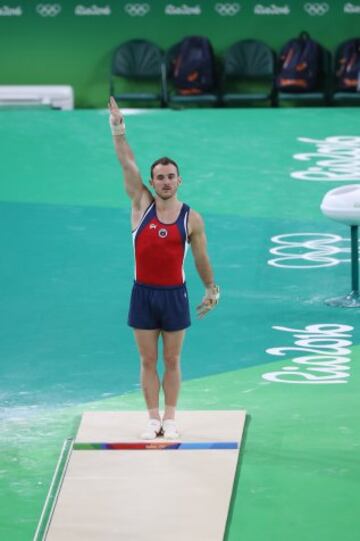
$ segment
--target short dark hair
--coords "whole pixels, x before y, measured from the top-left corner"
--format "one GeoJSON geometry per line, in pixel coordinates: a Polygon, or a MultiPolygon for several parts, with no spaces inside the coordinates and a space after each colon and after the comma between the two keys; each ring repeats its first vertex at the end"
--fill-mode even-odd
{"type": "Polygon", "coordinates": [[[151,178],[153,178],[153,171],[155,167],[159,164],[163,165],[167,165],[171,164],[175,166],[177,171],[178,177],[179,175],[179,168],[176,162],[173,160],[167,157],[162,157],[155,161],[151,166],[151,178]]]}

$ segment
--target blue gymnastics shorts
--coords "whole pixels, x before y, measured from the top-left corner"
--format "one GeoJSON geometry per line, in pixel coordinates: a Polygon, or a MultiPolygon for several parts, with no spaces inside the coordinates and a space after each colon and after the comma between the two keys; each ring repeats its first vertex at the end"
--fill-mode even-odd
{"type": "Polygon", "coordinates": [[[176,331],[185,329],[191,325],[189,304],[186,284],[174,287],[159,287],[146,285],[135,282],[132,289],[128,320],[128,325],[134,328],[148,330],[160,329],[166,331],[176,331]]]}

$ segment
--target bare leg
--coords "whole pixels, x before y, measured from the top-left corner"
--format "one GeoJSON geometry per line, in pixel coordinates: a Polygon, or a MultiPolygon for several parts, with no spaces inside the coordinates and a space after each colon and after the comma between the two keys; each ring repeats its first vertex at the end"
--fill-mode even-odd
{"type": "Polygon", "coordinates": [[[160,419],[159,408],[159,402],[160,382],[157,370],[158,341],[160,330],[145,330],[135,329],[134,333],[141,360],[141,383],[145,400],[149,414],[149,417],[153,419],[160,419]]]}
{"type": "Polygon", "coordinates": [[[185,334],[185,330],[170,332],[162,331],[163,344],[164,348],[163,349],[165,368],[164,378],[162,383],[165,397],[165,407],[164,420],[169,419],[174,419],[177,402],[181,383],[180,356],[183,342],[185,334]]]}

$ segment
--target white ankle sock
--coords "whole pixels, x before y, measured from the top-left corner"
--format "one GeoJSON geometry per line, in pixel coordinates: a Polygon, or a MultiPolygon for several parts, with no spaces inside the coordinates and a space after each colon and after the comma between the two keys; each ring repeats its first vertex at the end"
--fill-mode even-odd
{"type": "Polygon", "coordinates": [[[171,419],[173,420],[175,419],[176,407],[177,406],[171,406],[165,405],[165,410],[163,420],[171,419]]]}
{"type": "Polygon", "coordinates": [[[149,417],[151,419],[156,419],[160,420],[160,417],[159,408],[148,409],[149,417]]]}

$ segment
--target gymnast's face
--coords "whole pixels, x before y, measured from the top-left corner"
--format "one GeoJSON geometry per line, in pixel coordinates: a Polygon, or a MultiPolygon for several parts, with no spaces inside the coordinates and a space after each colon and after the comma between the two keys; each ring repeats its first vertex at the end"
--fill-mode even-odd
{"type": "Polygon", "coordinates": [[[176,167],[172,164],[162,165],[164,164],[157,164],[153,170],[153,176],[151,180],[150,179],[150,184],[154,189],[156,193],[161,199],[166,200],[176,195],[177,189],[181,182],[181,177],[178,175],[176,167]]]}

